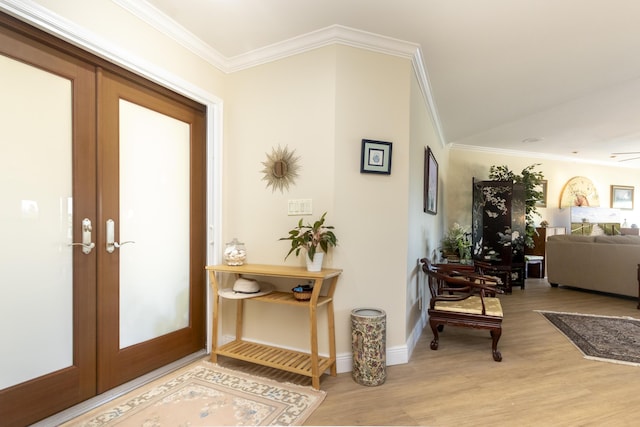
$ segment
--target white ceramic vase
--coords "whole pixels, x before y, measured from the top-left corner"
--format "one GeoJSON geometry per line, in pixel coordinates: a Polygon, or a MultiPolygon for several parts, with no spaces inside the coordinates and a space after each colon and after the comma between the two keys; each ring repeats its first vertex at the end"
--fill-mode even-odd
{"type": "Polygon", "coordinates": [[[310,260],[308,256],[305,256],[307,265],[307,271],[314,272],[316,272],[321,271],[324,254],[323,252],[316,252],[314,255],[314,259],[310,260]]]}

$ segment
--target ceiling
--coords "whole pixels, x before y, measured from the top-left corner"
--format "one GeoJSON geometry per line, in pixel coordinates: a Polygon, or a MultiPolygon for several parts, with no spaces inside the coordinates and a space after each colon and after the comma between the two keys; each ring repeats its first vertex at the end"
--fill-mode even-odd
{"type": "MultiPolygon", "coordinates": [[[[416,47],[427,75],[442,135],[446,144],[468,148],[473,146],[483,150],[520,151],[532,157],[554,158],[640,168],[640,2],[635,0],[190,0],[146,0],[146,5],[203,42],[205,54],[236,65],[256,53],[284,49],[297,39],[296,51],[317,47],[309,36],[335,25],[406,42],[416,47]]],[[[122,3],[134,3],[130,0],[113,0],[122,3]]]]}

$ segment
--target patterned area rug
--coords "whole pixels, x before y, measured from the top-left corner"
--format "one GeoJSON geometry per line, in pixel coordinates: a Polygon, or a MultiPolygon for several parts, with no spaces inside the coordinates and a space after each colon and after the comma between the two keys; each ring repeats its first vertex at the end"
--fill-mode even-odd
{"type": "Polygon", "coordinates": [[[588,359],[640,366],[640,320],[629,317],[615,317],[543,311],[538,311],[567,337],[584,355],[588,359]]]}
{"type": "Polygon", "coordinates": [[[316,390],[311,387],[279,382],[234,371],[206,361],[200,361],[144,386],[63,425],[66,426],[88,426],[95,427],[118,426],[151,426],[155,427],[245,425],[257,426],[272,425],[301,425],[324,400],[325,392],[316,390]]]}

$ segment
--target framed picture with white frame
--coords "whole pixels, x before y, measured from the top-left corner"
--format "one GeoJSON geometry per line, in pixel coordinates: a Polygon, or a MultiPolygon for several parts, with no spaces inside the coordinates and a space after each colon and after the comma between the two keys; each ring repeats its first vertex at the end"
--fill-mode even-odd
{"type": "Polygon", "coordinates": [[[546,180],[541,180],[539,186],[535,189],[542,193],[542,198],[539,200],[537,200],[535,206],[538,207],[547,207],[547,187],[548,181],[546,180]]]}

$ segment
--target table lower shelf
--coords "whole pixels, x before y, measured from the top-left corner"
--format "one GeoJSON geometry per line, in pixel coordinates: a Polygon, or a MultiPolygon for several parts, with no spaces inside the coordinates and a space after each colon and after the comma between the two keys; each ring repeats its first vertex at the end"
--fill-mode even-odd
{"type": "MultiPolygon", "coordinates": [[[[240,340],[235,340],[220,347],[215,350],[216,355],[225,356],[291,372],[311,377],[313,377],[311,354],[251,342],[240,340]]],[[[331,367],[336,361],[326,357],[318,356],[318,376],[331,367]]]]}

